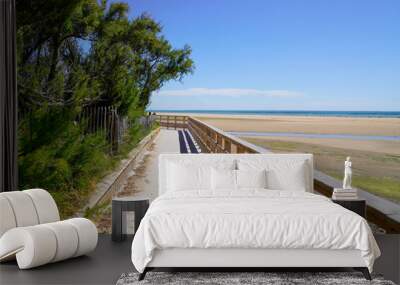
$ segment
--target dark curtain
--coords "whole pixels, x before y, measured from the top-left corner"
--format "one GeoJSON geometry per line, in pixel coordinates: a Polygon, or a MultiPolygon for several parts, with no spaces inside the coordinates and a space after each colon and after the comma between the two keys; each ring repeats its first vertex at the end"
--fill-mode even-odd
{"type": "Polygon", "coordinates": [[[16,191],[18,185],[17,170],[17,102],[16,77],[16,27],[15,0],[0,0],[0,191],[16,191]]]}

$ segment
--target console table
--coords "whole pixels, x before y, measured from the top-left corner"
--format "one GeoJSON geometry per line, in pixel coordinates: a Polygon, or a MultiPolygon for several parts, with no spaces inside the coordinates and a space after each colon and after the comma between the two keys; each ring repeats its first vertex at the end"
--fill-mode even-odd
{"type": "Polygon", "coordinates": [[[126,239],[126,231],[127,227],[126,212],[134,212],[134,228],[136,232],[142,219],[144,216],[149,206],[149,198],[145,197],[139,197],[134,196],[130,197],[114,197],[112,200],[112,241],[121,241],[126,239]]]}
{"type": "Polygon", "coordinates": [[[347,200],[333,199],[332,200],[333,202],[340,205],[345,208],[358,214],[364,218],[366,218],[366,200],[362,199],[347,200]]]}

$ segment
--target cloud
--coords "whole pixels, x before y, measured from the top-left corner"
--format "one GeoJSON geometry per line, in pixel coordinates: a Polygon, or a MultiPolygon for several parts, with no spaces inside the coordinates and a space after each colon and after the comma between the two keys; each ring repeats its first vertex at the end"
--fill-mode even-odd
{"type": "Polygon", "coordinates": [[[226,96],[230,97],[251,96],[281,97],[298,97],[303,95],[303,93],[294,91],[284,90],[269,90],[251,89],[229,88],[188,88],[190,89],[170,90],[163,90],[159,91],[154,95],[165,96],[203,96],[207,95],[216,96],[226,96]]]}

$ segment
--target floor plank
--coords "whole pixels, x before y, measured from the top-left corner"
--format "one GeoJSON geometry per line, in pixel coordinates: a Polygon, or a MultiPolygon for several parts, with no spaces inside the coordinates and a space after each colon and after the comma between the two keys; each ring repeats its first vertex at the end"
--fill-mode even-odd
{"type": "Polygon", "coordinates": [[[117,243],[111,241],[111,235],[100,234],[98,245],[95,251],[91,253],[87,256],[83,256],[27,270],[19,270],[15,262],[4,263],[0,265],[0,285],[23,284],[115,284],[122,273],[134,271],[130,258],[130,254],[131,240],[127,240],[123,242],[117,243]]]}

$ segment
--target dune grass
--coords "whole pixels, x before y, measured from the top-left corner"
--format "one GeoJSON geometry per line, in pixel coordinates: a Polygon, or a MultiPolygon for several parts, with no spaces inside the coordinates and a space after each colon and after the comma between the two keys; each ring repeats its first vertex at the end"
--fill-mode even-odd
{"type": "Polygon", "coordinates": [[[103,137],[95,135],[88,135],[84,139],[79,141],[76,136],[70,135],[69,141],[65,140],[61,142],[54,142],[24,156],[19,158],[20,181],[21,189],[38,188],[42,188],[48,190],[56,201],[62,218],[67,218],[72,216],[83,207],[95,189],[97,184],[104,176],[113,171],[120,161],[125,158],[128,154],[151,130],[135,127],[128,131],[128,132],[118,150],[118,152],[111,155],[109,151],[110,147],[103,137]]]}
{"type": "Polygon", "coordinates": [[[343,163],[347,155],[352,156],[353,166],[353,185],[358,188],[362,189],[393,201],[400,204],[400,158],[398,155],[374,153],[364,151],[343,149],[339,148],[323,146],[315,144],[286,141],[282,141],[273,139],[249,138],[244,138],[252,143],[266,148],[274,152],[298,152],[313,153],[315,168],[339,180],[343,179],[343,163]]]}
{"type": "MultiPolygon", "coordinates": [[[[400,181],[389,177],[383,177],[363,176],[355,175],[352,179],[352,184],[356,187],[365,190],[369,192],[389,199],[393,201],[400,202],[400,181]]],[[[342,179],[341,175],[337,173],[326,173],[338,179],[342,179]]]]}

